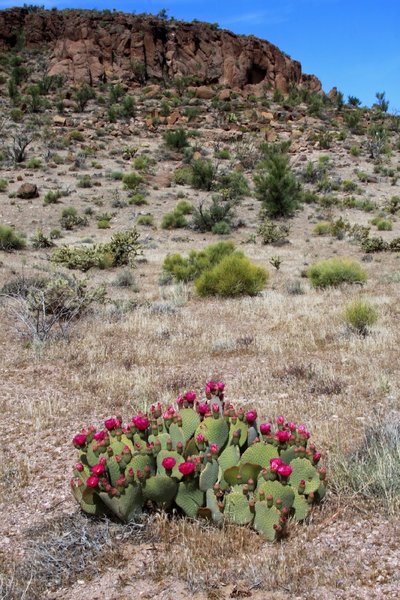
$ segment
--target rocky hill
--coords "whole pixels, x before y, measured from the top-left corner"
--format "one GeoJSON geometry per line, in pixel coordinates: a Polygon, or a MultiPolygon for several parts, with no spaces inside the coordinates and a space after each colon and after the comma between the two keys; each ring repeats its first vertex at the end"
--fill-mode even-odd
{"type": "Polygon", "coordinates": [[[95,84],[108,81],[114,78],[143,82],[149,79],[168,80],[183,76],[195,76],[201,84],[221,84],[239,88],[249,85],[265,84],[271,88],[286,92],[294,85],[304,87],[314,92],[321,92],[321,83],[315,76],[303,74],[300,63],[292,59],[270,43],[252,36],[240,36],[206,23],[198,22],[189,23],[148,16],[78,10],[50,11],[28,8],[13,8],[0,12],[0,51],[6,51],[16,46],[22,38],[27,48],[38,49],[49,54],[50,74],[64,74],[71,82],[95,84]]]}

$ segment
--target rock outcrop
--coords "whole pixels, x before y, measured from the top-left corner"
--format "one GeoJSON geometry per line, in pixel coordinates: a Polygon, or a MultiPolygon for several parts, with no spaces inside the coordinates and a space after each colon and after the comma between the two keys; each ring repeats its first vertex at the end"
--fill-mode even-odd
{"type": "Polygon", "coordinates": [[[321,83],[315,76],[302,74],[300,63],[290,58],[269,42],[250,36],[240,36],[205,23],[196,22],[190,23],[129,14],[78,10],[51,11],[41,10],[32,11],[27,8],[14,8],[0,11],[0,52],[14,47],[22,39],[26,47],[40,49],[49,53],[49,74],[63,74],[73,83],[87,82],[91,84],[116,78],[144,83],[149,80],[169,80],[184,76],[195,76],[201,85],[220,84],[234,88],[243,88],[248,85],[264,84],[286,93],[291,85],[299,85],[316,92],[321,92],[321,83]]]}

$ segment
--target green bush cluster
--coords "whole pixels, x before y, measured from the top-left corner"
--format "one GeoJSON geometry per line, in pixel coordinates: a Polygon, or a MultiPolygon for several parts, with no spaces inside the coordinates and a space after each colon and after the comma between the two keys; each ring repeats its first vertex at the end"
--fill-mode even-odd
{"type": "Polygon", "coordinates": [[[323,260],[310,266],[307,273],[313,286],[317,288],[325,288],[331,286],[337,286],[343,283],[364,283],[367,279],[367,273],[358,262],[352,259],[335,257],[327,260],[323,260]]]}
{"type": "Polygon", "coordinates": [[[175,280],[185,282],[194,281],[195,288],[200,296],[215,295],[225,297],[233,297],[241,295],[255,295],[263,289],[268,279],[268,272],[264,269],[255,265],[236,248],[233,242],[223,241],[211,245],[200,251],[191,251],[186,259],[179,254],[167,256],[163,264],[163,271],[175,280]]]}
{"type": "Polygon", "coordinates": [[[11,227],[7,225],[0,224],[0,250],[8,252],[15,250],[23,249],[26,245],[25,239],[11,227]]]}
{"type": "Polygon", "coordinates": [[[351,301],[345,308],[343,314],[343,319],[348,326],[359,334],[365,336],[368,332],[369,328],[377,322],[378,318],[378,313],[375,307],[369,302],[362,299],[351,301]]]}

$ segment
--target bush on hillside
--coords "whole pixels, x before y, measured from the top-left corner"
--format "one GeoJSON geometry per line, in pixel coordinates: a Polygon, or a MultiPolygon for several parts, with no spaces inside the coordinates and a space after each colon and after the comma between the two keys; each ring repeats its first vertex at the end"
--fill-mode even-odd
{"type": "Polygon", "coordinates": [[[22,236],[18,233],[11,227],[7,225],[0,225],[0,250],[8,252],[13,250],[17,250],[25,248],[26,243],[22,236]]]}
{"type": "Polygon", "coordinates": [[[364,283],[367,279],[367,273],[358,262],[349,258],[335,258],[320,261],[309,268],[307,274],[310,279],[313,286],[317,288],[323,288],[331,286],[337,286],[343,283],[364,283]]]}
{"type": "Polygon", "coordinates": [[[210,296],[233,297],[245,295],[253,296],[262,291],[268,280],[269,275],[267,270],[254,264],[246,257],[233,254],[226,257],[210,270],[206,270],[196,279],[195,284],[196,290],[200,296],[210,296]]]}

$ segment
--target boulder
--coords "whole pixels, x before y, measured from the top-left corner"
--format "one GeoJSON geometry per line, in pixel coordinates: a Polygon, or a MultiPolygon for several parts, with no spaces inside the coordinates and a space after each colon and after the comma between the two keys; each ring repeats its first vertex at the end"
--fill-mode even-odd
{"type": "Polygon", "coordinates": [[[38,189],[36,184],[28,183],[23,183],[19,188],[17,192],[17,197],[23,199],[32,199],[38,197],[39,195],[38,189]]]}

